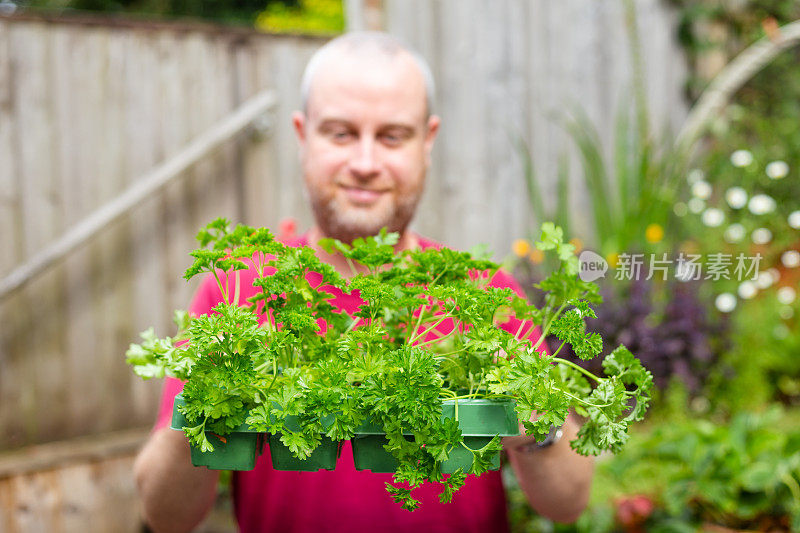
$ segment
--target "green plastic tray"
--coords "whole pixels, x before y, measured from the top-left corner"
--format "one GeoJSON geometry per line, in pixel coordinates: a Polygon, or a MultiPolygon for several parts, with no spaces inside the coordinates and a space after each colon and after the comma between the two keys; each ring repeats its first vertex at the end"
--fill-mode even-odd
{"type": "MultiPolygon", "coordinates": [[[[479,449],[489,443],[495,435],[504,436],[511,436],[520,434],[513,401],[477,400],[448,400],[443,402],[442,419],[455,417],[457,402],[459,425],[466,445],[472,449],[479,449]]],[[[380,426],[371,421],[367,421],[356,430],[356,435],[352,442],[355,467],[359,470],[370,470],[374,472],[394,472],[398,464],[396,459],[383,447],[387,440],[380,426]]],[[[459,468],[468,471],[472,464],[473,454],[462,446],[455,446],[450,452],[448,459],[441,464],[442,473],[453,473],[459,468]]],[[[500,469],[500,456],[498,452],[492,459],[492,470],[500,469]]]]}
{"type": "Polygon", "coordinates": [[[378,473],[390,473],[395,471],[398,466],[398,460],[383,447],[388,441],[385,435],[379,435],[357,435],[351,440],[354,462],[356,470],[368,470],[378,473]]]}
{"type": "Polygon", "coordinates": [[[334,470],[336,466],[337,460],[341,452],[341,442],[335,442],[324,436],[318,447],[305,459],[298,459],[291,452],[280,440],[280,436],[269,434],[269,446],[273,468],[276,470],[295,471],[305,471],[334,470]]]}
{"type": "MultiPolygon", "coordinates": [[[[214,448],[212,452],[204,452],[194,445],[190,445],[192,465],[203,466],[216,470],[252,470],[255,466],[256,458],[263,447],[263,435],[253,430],[246,424],[242,424],[233,432],[223,437],[218,436],[210,432],[206,432],[206,436],[214,448]]],[[[185,426],[190,425],[182,413],[177,410],[179,406],[186,405],[181,394],[175,397],[171,426],[172,430],[181,430],[185,426]]]]}
{"type": "MultiPolygon", "coordinates": [[[[286,445],[281,442],[279,434],[269,434],[269,445],[272,462],[274,470],[303,471],[334,470],[338,459],[341,453],[342,443],[333,441],[327,437],[323,436],[320,445],[305,459],[299,459],[294,456],[286,445]]],[[[300,427],[297,416],[290,415],[286,417],[285,424],[288,430],[297,431],[300,427]]],[[[323,427],[328,428],[334,421],[334,416],[330,415],[322,419],[323,427]]]]}

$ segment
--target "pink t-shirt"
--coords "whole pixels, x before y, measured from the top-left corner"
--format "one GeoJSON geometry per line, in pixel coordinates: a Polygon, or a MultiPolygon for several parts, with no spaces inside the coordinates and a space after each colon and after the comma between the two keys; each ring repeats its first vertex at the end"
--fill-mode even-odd
{"type": "MultiPolygon", "coordinates": [[[[235,514],[242,533],[278,532],[283,533],[333,532],[338,533],[367,532],[396,533],[414,531],[420,533],[456,532],[460,533],[505,532],[509,531],[505,496],[500,471],[490,471],[478,477],[470,475],[461,489],[455,494],[451,503],[441,504],[437,499],[442,486],[427,483],[414,491],[413,496],[421,501],[421,507],[413,512],[403,510],[386,492],[385,483],[391,481],[392,475],[355,470],[351,444],[346,441],[335,470],[311,472],[277,471],[272,468],[268,449],[258,458],[254,471],[233,472],[233,493],[235,514]]],[[[194,298],[189,310],[195,316],[209,313],[222,299],[215,280],[210,276],[203,281],[194,298]]],[[[169,377],[165,383],[156,428],[167,427],[171,419],[174,397],[184,388],[181,381],[169,377]]],[[[336,296],[330,303],[348,314],[353,314],[363,302],[359,297],[330,288],[336,296]]],[[[251,283],[256,273],[242,270],[240,302],[256,293],[251,283]]],[[[512,277],[501,271],[491,281],[492,286],[509,287],[522,294],[521,289],[512,277]]],[[[513,334],[517,332],[520,322],[512,319],[502,327],[513,334]]],[[[439,247],[436,243],[420,238],[422,248],[439,247]]],[[[301,246],[308,243],[303,235],[288,245],[301,246]]],[[[313,272],[308,278],[315,286],[322,278],[313,272]]],[[[532,329],[529,333],[533,340],[538,339],[538,332],[532,329]]]]}

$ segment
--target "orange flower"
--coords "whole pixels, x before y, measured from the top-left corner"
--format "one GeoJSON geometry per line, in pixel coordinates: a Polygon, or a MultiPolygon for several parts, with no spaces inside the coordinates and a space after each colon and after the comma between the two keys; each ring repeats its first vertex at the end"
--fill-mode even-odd
{"type": "Polygon", "coordinates": [[[529,252],[528,256],[531,262],[535,264],[541,264],[544,259],[544,251],[537,249],[533,249],[529,252]]]}
{"type": "Polygon", "coordinates": [[[663,239],[664,235],[664,231],[662,227],[658,224],[653,223],[653,224],[648,225],[645,231],[645,237],[648,242],[653,243],[658,243],[663,239]]]}
{"type": "Polygon", "coordinates": [[[572,239],[568,242],[571,244],[575,247],[575,254],[580,253],[583,249],[583,244],[582,240],[576,237],[572,239]]]}
{"type": "Polygon", "coordinates": [[[527,240],[521,239],[516,239],[512,244],[512,250],[514,254],[518,257],[525,257],[530,252],[531,248],[530,244],[527,240]]]}

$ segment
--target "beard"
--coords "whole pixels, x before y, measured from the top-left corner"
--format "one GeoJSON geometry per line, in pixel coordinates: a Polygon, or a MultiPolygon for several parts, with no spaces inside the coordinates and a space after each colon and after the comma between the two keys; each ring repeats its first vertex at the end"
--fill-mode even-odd
{"type": "Polygon", "coordinates": [[[410,192],[400,198],[396,198],[388,202],[381,199],[377,205],[366,207],[348,205],[347,201],[335,194],[329,195],[307,188],[307,192],[315,220],[324,235],[346,243],[350,243],[357,238],[362,238],[378,234],[381,229],[386,227],[388,231],[401,233],[405,231],[413,218],[422,193],[422,188],[410,192]]]}

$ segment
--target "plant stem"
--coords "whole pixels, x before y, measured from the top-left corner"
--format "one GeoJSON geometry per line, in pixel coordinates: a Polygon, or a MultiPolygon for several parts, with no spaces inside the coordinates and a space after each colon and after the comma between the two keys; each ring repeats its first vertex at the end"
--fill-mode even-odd
{"type": "Polygon", "coordinates": [[[238,270],[236,270],[232,269],[232,273],[235,278],[234,302],[238,305],[240,292],[240,275],[238,274],[238,270]]]}
{"type": "Polygon", "coordinates": [[[353,276],[357,276],[358,272],[354,264],[350,258],[345,256],[345,259],[350,269],[353,276]]]}
{"type": "Polygon", "coordinates": [[[231,303],[228,298],[227,293],[227,287],[223,286],[223,285],[217,273],[217,269],[212,267],[212,273],[216,281],[225,302],[229,304],[231,303]]]}
{"type": "Polygon", "coordinates": [[[534,345],[534,349],[538,349],[538,348],[544,341],[547,335],[552,324],[555,320],[560,314],[566,306],[566,304],[562,304],[559,308],[554,314],[543,321],[544,326],[541,334],[538,340],[534,345]]]}
{"type": "Polygon", "coordinates": [[[423,346],[434,343],[440,342],[447,338],[451,336],[458,330],[455,326],[451,331],[441,337],[437,337],[428,341],[421,342],[416,344],[417,347],[423,346]]]}
{"type": "Polygon", "coordinates": [[[552,355],[555,358],[562,349],[566,343],[566,341],[562,341],[561,345],[558,348],[552,355]]]}
{"type": "MultiPolygon", "coordinates": [[[[460,349],[441,354],[436,355],[435,358],[443,358],[443,359],[455,354],[461,353],[466,351],[465,347],[460,349]]],[[[422,346],[426,344],[428,343],[421,343],[416,346],[422,346]]],[[[437,339],[435,340],[439,340],[441,339],[437,339]]],[[[428,341],[431,342],[433,341],[428,341]]]]}
{"type": "MultiPolygon", "coordinates": [[[[442,393],[448,393],[452,395],[441,399],[447,400],[472,399],[474,399],[474,394],[473,396],[467,395],[456,395],[452,391],[444,390],[443,389],[442,393]]],[[[513,397],[509,395],[503,394],[486,394],[483,399],[513,399],[513,397]]]]}
{"type": "Polygon", "coordinates": [[[434,329],[446,319],[448,318],[452,318],[452,316],[444,312],[439,319],[432,325],[420,334],[416,335],[411,339],[410,339],[408,344],[412,344],[418,340],[419,338],[423,338],[425,336],[434,329]]]}
{"type": "Polygon", "coordinates": [[[599,383],[603,380],[576,364],[572,362],[562,358],[554,357],[551,359],[555,362],[571,367],[580,372],[599,383]]]}
{"type": "Polygon", "coordinates": [[[586,406],[598,408],[607,407],[613,404],[610,403],[604,404],[595,404],[586,401],[567,392],[559,388],[555,388],[566,396],[586,406]]]}
{"type": "MultiPolygon", "coordinates": [[[[425,305],[420,310],[417,320],[414,326],[406,340],[406,344],[411,344],[411,339],[414,335],[416,331],[420,328],[422,322],[423,316],[425,313],[425,305]]],[[[413,318],[413,311],[411,315],[413,318]]]]}
{"type": "Polygon", "coordinates": [[[526,323],[526,321],[522,320],[521,319],[519,328],[517,330],[514,335],[515,338],[519,339],[519,336],[522,330],[526,323]]]}
{"type": "Polygon", "coordinates": [[[783,472],[780,478],[783,483],[786,484],[790,491],[793,495],[795,501],[800,503],[800,486],[796,480],[787,472],[783,472]]]}

